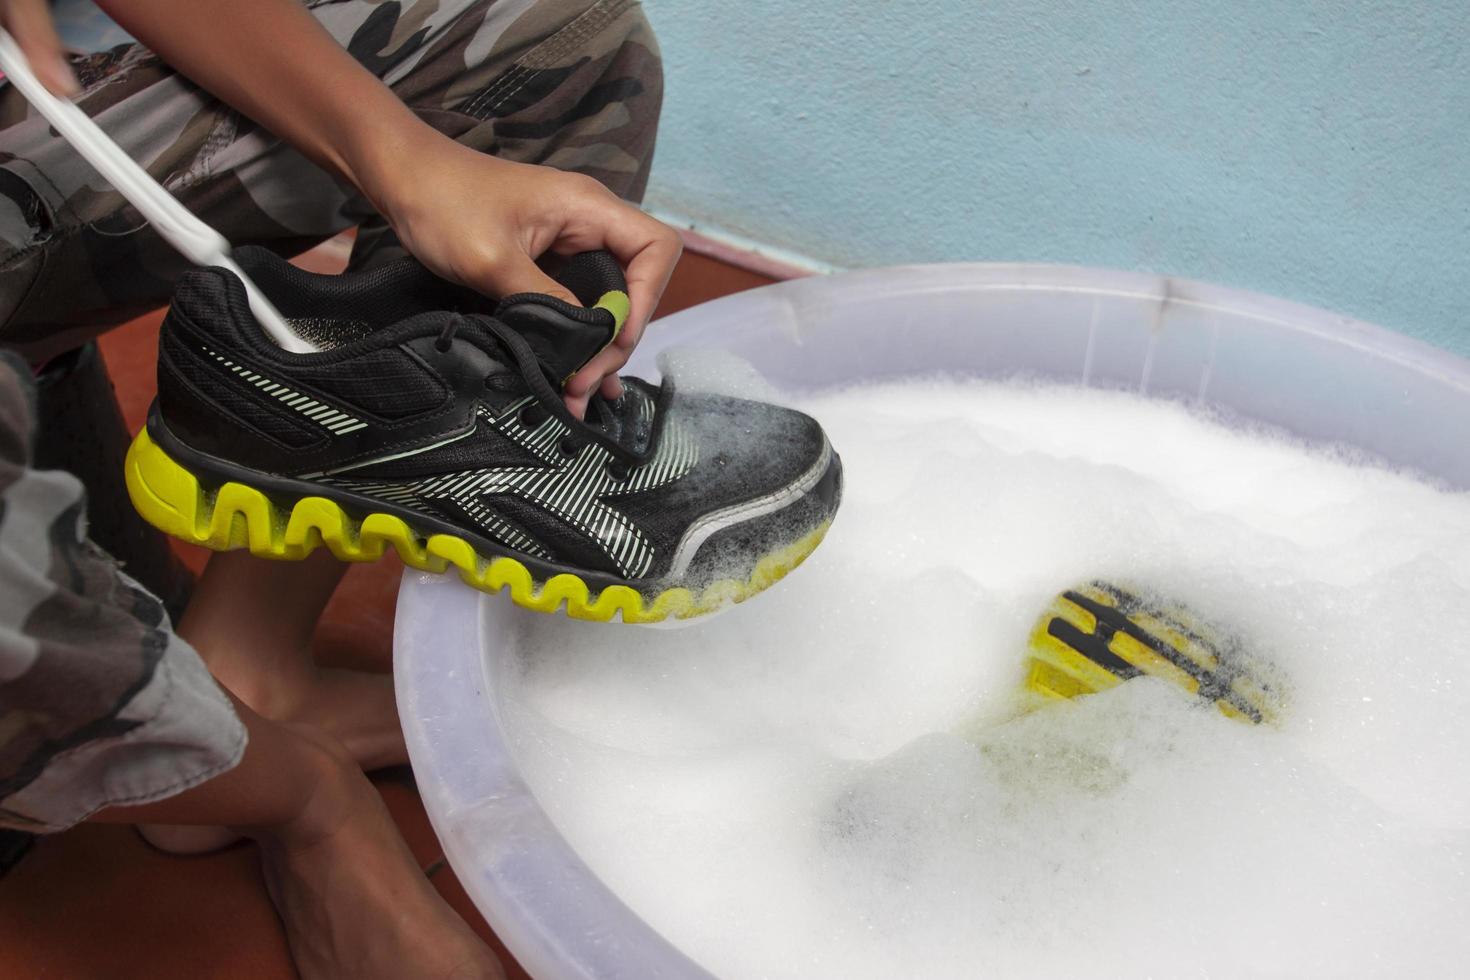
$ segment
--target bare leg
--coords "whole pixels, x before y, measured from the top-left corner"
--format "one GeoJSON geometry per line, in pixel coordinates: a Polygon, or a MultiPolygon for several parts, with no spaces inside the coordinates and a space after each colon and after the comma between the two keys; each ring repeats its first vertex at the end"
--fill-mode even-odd
{"type": "Polygon", "coordinates": [[[411,856],[375,790],[341,748],[309,726],[281,724],[265,719],[237,701],[236,709],[248,729],[249,743],[241,763],[234,769],[177,796],[146,805],[108,808],[92,818],[108,822],[222,825],[259,843],[266,884],[282,920],[298,971],[307,979],[332,977],[395,978],[404,976],[494,978],[505,975],[492,954],[437,894],[411,856]]]}
{"type": "Polygon", "coordinates": [[[212,555],[177,631],[197,649],[218,681],[257,712],[272,719],[315,724],[340,741],[365,770],[408,762],[390,677],[358,671],[320,669],[311,658],[310,643],[320,617],[347,567],[323,550],[300,562],[266,562],[241,551],[212,555]]]}
{"type": "MultiPolygon", "coordinates": [[[[239,551],[212,555],[177,630],[197,650],[221,685],[260,715],[273,720],[314,726],[340,743],[363,770],[408,762],[390,676],[359,671],[321,669],[313,661],[309,644],[320,616],[347,567],[324,552],[298,563],[264,561],[239,551]]],[[[224,827],[155,825],[147,822],[138,829],[147,841],[168,853],[191,854],[217,849],[236,841],[240,835],[224,827]]]]}

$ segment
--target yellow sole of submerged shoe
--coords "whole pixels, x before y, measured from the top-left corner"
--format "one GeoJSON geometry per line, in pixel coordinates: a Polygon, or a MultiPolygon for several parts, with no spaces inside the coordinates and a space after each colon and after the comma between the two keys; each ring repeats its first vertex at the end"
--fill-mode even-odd
{"type": "Polygon", "coordinates": [[[407,566],[438,574],[453,566],[466,584],[493,595],[507,589],[514,603],[537,612],[554,613],[563,608],[573,618],[592,621],[643,624],[702,616],[762,592],[803,562],[821,542],[830,524],[829,520],[798,540],[762,557],[746,580],[719,580],[696,593],[685,587],[668,588],[649,600],[631,586],[613,584],[596,593],[577,574],[561,573],[539,582],[523,563],[509,556],[482,557],[464,538],[442,533],[420,535],[402,517],[374,512],[358,521],[330,499],[309,495],[283,507],[261,491],[240,482],[228,482],[211,492],[153,441],[145,428],[134,440],[126,457],[126,482],[134,506],[144,518],[164,532],[188,542],[219,551],[245,548],[258,557],[299,561],[323,546],[341,561],[377,561],[391,546],[407,566]]]}
{"type": "Polygon", "coordinates": [[[1103,691],[1125,683],[1123,674],[1157,676],[1193,696],[1208,699],[1227,717],[1253,724],[1277,721],[1283,708],[1279,683],[1267,680],[1268,665],[1242,652],[1241,644],[1179,604],[1169,604],[1113,583],[1093,582],[1059,594],[1037,621],[1029,640],[1026,688],[1047,699],[1068,699],[1103,691]],[[1212,681],[1211,694],[1202,691],[1202,682],[1212,681]]]}

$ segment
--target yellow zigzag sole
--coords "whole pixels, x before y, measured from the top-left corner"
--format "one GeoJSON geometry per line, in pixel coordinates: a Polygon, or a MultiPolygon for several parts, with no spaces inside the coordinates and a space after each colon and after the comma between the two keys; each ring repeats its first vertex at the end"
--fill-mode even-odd
{"type": "Polygon", "coordinates": [[[540,584],[523,563],[506,555],[486,560],[464,538],[440,533],[425,538],[396,516],[375,512],[356,522],[337,503],[322,497],[302,497],[287,512],[255,487],[229,481],[212,494],[152,440],[145,428],[133,441],[126,458],[126,482],[134,506],[145,519],[163,531],[191,543],[220,551],[247,548],[254,556],[299,561],[323,545],[342,561],[375,561],[391,546],[407,566],[439,574],[454,565],[464,583],[492,595],[508,588],[514,603],[542,613],[554,613],[563,606],[572,618],[602,622],[612,621],[620,612],[623,623],[655,623],[671,617],[686,619],[709,613],[728,603],[740,602],[774,584],[802,562],[819,545],[831,522],[826,522],[797,541],[761,558],[747,580],[720,579],[697,594],[684,587],[667,589],[648,602],[636,589],[619,585],[606,587],[595,596],[579,576],[563,572],[540,584]]]}

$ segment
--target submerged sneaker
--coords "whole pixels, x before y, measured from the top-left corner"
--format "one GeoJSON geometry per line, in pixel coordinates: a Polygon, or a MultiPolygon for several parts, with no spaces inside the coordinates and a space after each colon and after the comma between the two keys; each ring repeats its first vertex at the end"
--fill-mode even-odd
{"type": "Polygon", "coordinates": [[[518,605],[585,619],[642,623],[698,615],[765,589],[802,561],[819,544],[839,504],[841,465],[817,422],[798,412],[754,401],[682,392],[629,377],[616,403],[594,398],[583,423],[562,404],[560,384],[614,338],[628,309],[621,270],[607,253],[586,253],[571,260],[558,278],[588,307],[582,309],[541,294],[519,294],[494,303],[435,277],[411,260],[356,274],[322,276],[304,272],[259,249],[240,248],[236,260],[317,353],[293,354],[271,343],[251,317],[241,280],[220,268],[193,270],[180,279],[160,336],[157,399],[127,458],[127,479],[132,501],[145,518],[171,535],[218,550],[246,547],[259,556],[298,560],[323,544],[342,560],[376,560],[390,544],[411,567],[438,572],[455,565],[465,582],[491,593],[507,587],[518,605]]]}

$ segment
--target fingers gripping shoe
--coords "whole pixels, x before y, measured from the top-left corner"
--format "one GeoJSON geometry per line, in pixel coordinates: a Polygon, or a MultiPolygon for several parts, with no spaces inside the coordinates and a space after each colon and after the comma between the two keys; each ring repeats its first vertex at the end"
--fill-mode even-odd
{"type": "Polygon", "coordinates": [[[698,615],[761,591],[802,561],[820,543],[841,499],[841,464],[815,420],[795,411],[742,399],[684,393],[629,377],[617,402],[594,398],[584,423],[565,410],[559,386],[615,337],[629,308],[620,269],[606,252],[575,257],[559,277],[586,307],[535,293],[506,297],[497,304],[434,277],[411,259],[356,275],[318,276],[297,269],[264,250],[241,248],[236,257],[296,330],[322,349],[309,355],[286,352],[266,338],[249,313],[242,284],[224,269],[197,269],[181,277],[160,336],[159,396],[126,461],[129,492],[142,516],[170,534],[218,550],[245,548],[265,558],[300,559],[322,545],[344,561],[376,560],[390,545],[411,567],[440,572],[453,565],[466,582],[489,593],[507,589],[520,606],[600,621],[648,622],[698,615]]]}

